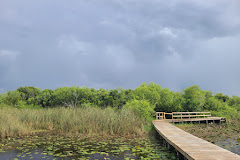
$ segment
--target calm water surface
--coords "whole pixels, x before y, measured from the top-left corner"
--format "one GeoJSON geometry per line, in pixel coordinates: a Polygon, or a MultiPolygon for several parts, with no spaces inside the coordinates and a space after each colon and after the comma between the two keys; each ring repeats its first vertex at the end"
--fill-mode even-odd
{"type": "Polygon", "coordinates": [[[239,155],[240,155],[240,139],[237,139],[229,138],[225,140],[221,140],[215,143],[217,145],[230,151],[239,155]]]}
{"type": "Polygon", "coordinates": [[[175,153],[169,151],[160,144],[162,144],[161,140],[153,136],[145,138],[133,138],[111,137],[104,137],[98,136],[94,137],[74,136],[67,136],[45,135],[40,135],[34,136],[25,137],[14,139],[10,138],[0,141],[0,160],[32,160],[30,159],[39,160],[45,159],[58,160],[72,160],[83,159],[116,160],[123,159],[127,160],[150,159],[164,159],[168,160],[170,159],[174,160],[177,159],[175,153]]]}

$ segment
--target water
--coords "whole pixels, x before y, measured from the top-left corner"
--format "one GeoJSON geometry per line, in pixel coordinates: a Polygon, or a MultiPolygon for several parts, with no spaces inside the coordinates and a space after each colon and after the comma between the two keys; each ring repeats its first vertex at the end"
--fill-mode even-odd
{"type": "Polygon", "coordinates": [[[10,138],[0,141],[0,160],[40,160],[44,159],[65,160],[90,159],[109,160],[107,159],[116,160],[121,159],[132,160],[145,159],[143,158],[154,159],[177,159],[175,153],[168,151],[167,148],[163,147],[160,140],[154,136],[143,138],[134,138],[112,137],[107,137],[97,136],[93,137],[79,136],[63,136],[51,134],[49,135],[43,135],[23,137],[15,139],[10,138]]]}
{"type": "Polygon", "coordinates": [[[232,152],[237,154],[240,155],[240,139],[229,138],[225,140],[221,140],[215,143],[217,145],[232,152]]]}

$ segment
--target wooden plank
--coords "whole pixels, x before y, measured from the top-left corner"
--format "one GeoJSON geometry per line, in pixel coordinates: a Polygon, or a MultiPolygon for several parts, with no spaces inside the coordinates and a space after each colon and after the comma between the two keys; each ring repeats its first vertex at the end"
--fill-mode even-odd
{"type": "Polygon", "coordinates": [[[188,113],[192,114],[196,114],[207,113],[211,114],[211,112],[171,112],[174,114],[188,114],[188,113]]]}
{"type": "MultiPolygon", "coordinates": [[[[190,160],[240,160],[240,156],[222,148],[215,145],[211,143],[194,136],[176,127],[169,123],[168,124],[169,120],[156,120],[152,122],[157,132],[171,145],[179,152],[185,157],[190,160]]],[[[218,117],[213,117],[216,118],[220,118],[218,117]]]]}
{"type": "Polygon", "coordinates": [[[173,113],[172,113],[166,113],[164,114],[173,115],[173,113]]]}
{"type": "Polygon", "coordinates": [[[186,118],[191,117],[205,117],[203,116],[207,117],[210,117],[212,115],[173,115],[173,117],[188,117],[186,118]]]}
{"type": "Polygon", "coordinates": [[[201,121],[222,121],[220,120],[225,121],[227,120],[223,117],[207,117],[205,118],[197,118],[183,119],[172,119],[168,122],[186,122],[201,121]]]}

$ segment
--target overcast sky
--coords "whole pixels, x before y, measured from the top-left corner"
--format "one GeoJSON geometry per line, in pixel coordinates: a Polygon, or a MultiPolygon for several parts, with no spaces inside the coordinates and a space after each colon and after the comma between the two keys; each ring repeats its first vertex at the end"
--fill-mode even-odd
{"type": "Polygon", "coordinates": [[[153,82],[173,90],[178,91],[195,84],[206,90],[210,90],[230,95],[240,95],[240,0],[212,0],[208,1],[196,0],[85,0],[0,0],[0,93],[23,86],[34,86],[42,89],[76,85],[81,86],[110,89],[120,86],[125,89],[134,88],[145,82],[153,82]]]}

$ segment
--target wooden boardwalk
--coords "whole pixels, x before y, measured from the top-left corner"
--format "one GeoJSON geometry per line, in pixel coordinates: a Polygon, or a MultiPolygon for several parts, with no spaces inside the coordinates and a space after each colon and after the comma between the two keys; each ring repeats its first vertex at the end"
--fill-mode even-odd
{"type": "Polygon", "coordinates": [[[193,118],[187,119],[189,118],[181,119],[164,119],[170,122],[176,123],[177,122],[199,122],[199,123],[202,122],[207,122],[205,123],[213,122],[213,123],[217,122],[222,123],[222,122],[226,122],[226,118],[222,117],[208,117],[204,118],[193,118]]]}
{"type": "Polygon", "coordinates": [[[240,160],[240,156],[220,147],[217,146],[213,144],[202,139],[192,135],[176,127],[169,123],[169,122],[173,120],[155,120],[152,122],[156,130],[167,142],[169,144],[173,147],[185,157],[186,159],[191,160],[240,160]]]}

